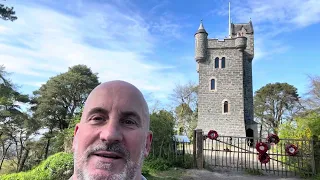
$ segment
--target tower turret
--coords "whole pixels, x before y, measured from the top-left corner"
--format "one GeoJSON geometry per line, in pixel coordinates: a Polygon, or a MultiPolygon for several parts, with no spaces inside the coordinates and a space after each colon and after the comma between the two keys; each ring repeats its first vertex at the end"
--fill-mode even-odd
{"type": "Polygon", "coordinates": [[[207,51],[207,47],[208,43],[207,38],[208,34],[204,28],[202,21],[201,19],[201,22],[197,32],[195,34],[195,58],[197,62],[201,62],[205,60],[206,59],[207,51]]]}
{"type": "Polygon", "coordinates": [[[247,44],[247,38],[244,36],[240,36],[242,35],[238,36],[235,40],[235,44],[236,48],[240,49],[242,52],[245,48],[246,50],[247,44]]]}

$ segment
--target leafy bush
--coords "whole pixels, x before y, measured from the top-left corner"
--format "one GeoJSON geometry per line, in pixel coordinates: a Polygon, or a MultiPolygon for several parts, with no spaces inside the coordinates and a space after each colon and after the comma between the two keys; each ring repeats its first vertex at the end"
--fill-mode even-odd
{"type": "Polygon", "coordinates": [[[73,173],[73,158],[72,154],[65,153],[61,152],[53,155],[49,157],[38,166],[35,168],[29,171],[25,172],[16,173],[5,175],[0,176],[0,180],[35,180],[33,179],[42,180],[55,180],[66,179],[70,178],[73,173]]]}
{"type": "Polygon", "coordinates": [[[172,168],[173,163],[165,159],[161,158],[149,158],[151,159],[146,159],[144,162],[143,166],[143,170],[147,172],[162,171],[168,170],[171,166],[172,168]]]}
{"type": "Polygon", "coordinates": [[[144,162],[142,169],[142,174],[145,175],[151,174],[156,172],[159,171],[164,171],[168,170],[173,167],[178,167],[186,169],[189,169],[193,167],[193,156],[189,154],[185,154],[184,156],[178,156],[174,158],[169,159],[161,158],[147,158],[144,162]]]}
{"type": "Polygon", "coordinates": [[[174,167],[178,167],[186,169],[191,169],[193,166],[193,155],[189,154],[185,154],[184,156],[179,156],[175,159],[173,160],[172,164],[174,167]]]}
{"type": "Polygon", "coordinates": [[[141,172],[145,175],[159,171],[164,171],[168,170],[172,167],[192,168],[193,164],[193,157],[188,154],[182,155],[176,155],[177,147],[174,148],[174,143],[173,139],[174,131],[173,132],[174,124],[174,118],[172,113],[164,110],[160,110],[162,111],[156,112],[151,114],[150,119],[150,128],[153,134],[152,148],[149,157],[145,161],[141,172]]]}
{"type": "MultiPolygon", "coordinates": [[[[299,114],[295,116],[294,121],[287,122],[283,123],[280,127],[279,135],[281,139],[303,139],[310,140],[313,136],[320,137],[320,115],[318,111],[309,110],[311,111],[306,111],[299,114]]],[[[286,156],[282,157],[281,161],[285,162],[293,166],[300,167],[303,165],[304,170],[312,173],[312,165],[309,158],[298,159],[286,156]]],[[[309,154],[312,152],[311,145],[309,141],[305,141],[302,145],[302,142],[292,141],[288,140],[284,142],[283,148],[287,144],[294,144],[299,147],[299,155],[309,154]]],[[[318,157],[318,151],[315,151],[316,158],[315,161],[319,161],[317,157],[318,157]]],[[[305,177],[307,175],[303,173],[299,173],[301,177],[305,177]]],[[[294,169],[293,167],[289,167],[289,169],[294,169]]]]}

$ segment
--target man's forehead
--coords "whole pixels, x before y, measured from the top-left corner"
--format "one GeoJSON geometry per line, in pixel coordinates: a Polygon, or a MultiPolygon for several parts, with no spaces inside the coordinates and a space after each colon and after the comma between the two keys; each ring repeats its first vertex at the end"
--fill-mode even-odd
{"type": "Polygon", "coordinates": [[[129,86],[125,87],[109,86],[106,86],[102,87],[98,87],[91,92],[85,104],[84,110],[88,112],[91,109],[97,107],[103,108],[109,111],[114,108],[118,111],[138,111],[138,107],[142,108],[143,106],[143,98],[138,90],[133,88],[129,86]]]}
{"type": "Polygon", "coordinates": [[[113,81],[109,82],[101,84],[94,89],[90,94],[88,98],[89,99],[93,97],[99,96],[100,97],[105,97],[119,95],[135,96],[141,98],[143,98],[143,96],[139,89],[138,89],[134,86],[133,85],[126,82],[120,81],[113,81]]]}

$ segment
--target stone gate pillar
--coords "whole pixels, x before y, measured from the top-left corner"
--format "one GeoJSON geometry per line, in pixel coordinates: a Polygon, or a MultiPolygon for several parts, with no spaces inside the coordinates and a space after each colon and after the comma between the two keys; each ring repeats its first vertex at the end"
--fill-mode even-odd
{"type": "Polygon", "coordinates": [[[195,130],[194,131],[194,135],[195,133],[194,140],[193,148],[194,152],[194,162],[196,166],[196,168],[201,169],[203,169],[203,163],[204,165],[203,158],[204,160],[203,155],[203,133],[202,129],[197,129],[195,130]]]}

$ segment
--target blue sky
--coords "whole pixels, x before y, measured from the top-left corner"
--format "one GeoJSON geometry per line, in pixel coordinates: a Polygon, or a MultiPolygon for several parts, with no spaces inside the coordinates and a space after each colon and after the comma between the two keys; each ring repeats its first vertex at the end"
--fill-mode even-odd
{"type": "MultiPolygon", "coordinates": [[[[51,77],[66,71],[68,67],[78,64],[86,64],[95,72],[99,73],[100,81],[105,81],[117,79],[125,80],[132,83],[141,89],[151,103],[158,99],[163,105],[170,102],[168,97],[176,83],[184,84],[190,81],[199,82],[194,57],[194,35],[202,18],[210,38],[216,38],[223,39],[228,33],[228,1],[218,0],[204,0],[200,1],[182,0],[161,1],[157,0],[97,0],[93,1],[75,0],[66,1],[58,0],[46,0],[28,1],[8,0],[3,2],[9,6],[13,6],[19,19],[14,22],[0,21],[0,64],[4,65],[7,71],[12,72],[11,78],[16,84],[21,85],[20,91],[30,94],[37,89],[51,77]]],[[[231,15],[233,23],[245,23],[252,19],[255,35],[255,57],[253,61],[253,85],[254,91],[268,83],[279,82],[285,82],[296,86],[301,97],[307,90],[308,84],[308,75],[320,75],[320,0],[269,0],[267,4],[265,0],[246,1],[242,0],[233,0],[231,4],[231,15]]]]}

